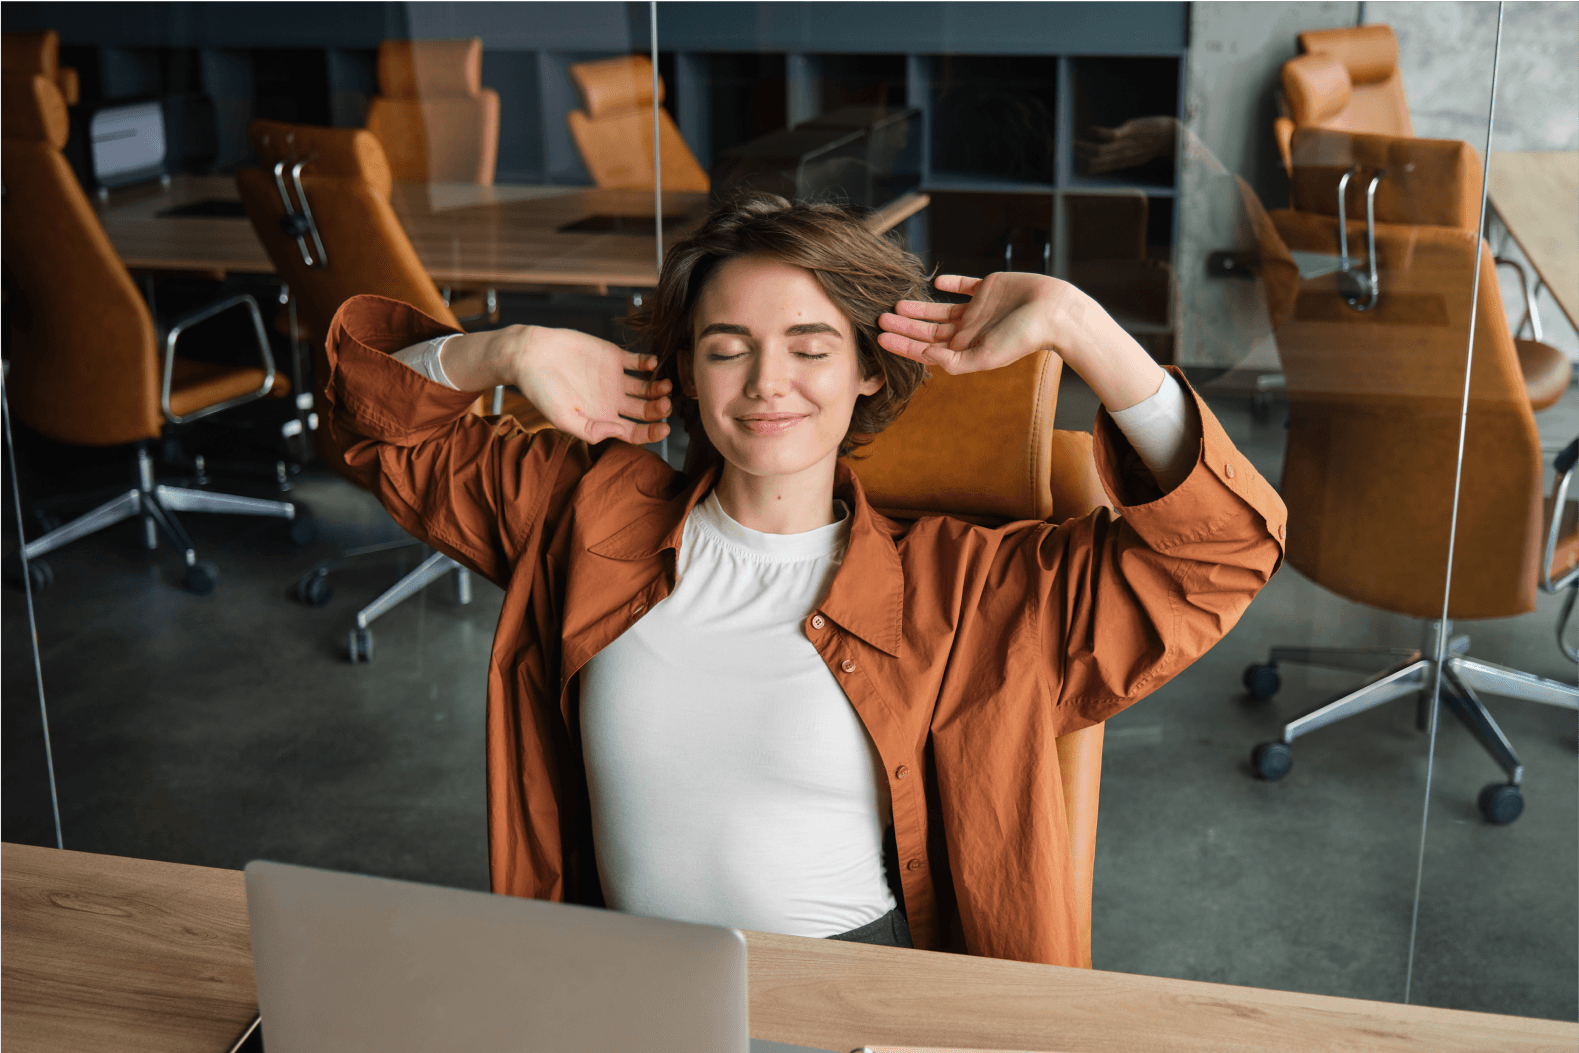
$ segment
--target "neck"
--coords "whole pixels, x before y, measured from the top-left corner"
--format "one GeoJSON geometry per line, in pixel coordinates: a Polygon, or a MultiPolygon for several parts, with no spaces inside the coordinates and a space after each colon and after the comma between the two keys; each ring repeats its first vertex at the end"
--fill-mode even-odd
{"type": "Polygon", "coordinates": [[[833,523],[833,487],[836,459],[831,457],[795,475],[756,476],[737,469],[734,465],[725,463],[715,490],[723,510],[736,522],[750,529],[769,534],[790,534],[806,532],[833,523]]]}

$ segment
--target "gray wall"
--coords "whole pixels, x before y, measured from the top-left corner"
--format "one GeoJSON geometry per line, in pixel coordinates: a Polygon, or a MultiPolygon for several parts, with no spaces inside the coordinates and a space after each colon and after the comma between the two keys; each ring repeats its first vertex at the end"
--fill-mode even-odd
{"type": "MultiPolygon", "coordinates": [[[[1364,4],[1365,22],[1391,24],[1400,41],[1400,63],[1416,133],[1422,137],[1462,139],[1484,152],[1497,4],[1446,0],[1430,3],[1388,1],[1364,4]]],[[[1579,150],[1579,2],[1509,2],[1505,8],[1493,150],[1516,151],[1579,150]]]]}

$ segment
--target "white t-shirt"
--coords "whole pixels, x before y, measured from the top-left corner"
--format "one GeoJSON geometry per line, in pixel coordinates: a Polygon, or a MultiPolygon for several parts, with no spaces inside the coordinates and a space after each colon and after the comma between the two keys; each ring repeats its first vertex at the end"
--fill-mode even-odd
{"type": "Polygon", "coordinates": [[[581,724],[599,872],[608,905],[631,913],[815,937],[837,934],[878,919],[896,906],[885,876],[882,847],[889,806],[881,759],[847,697],[804,633],[804,621],[825,595],[848,541],[849,511],[839,502],[837,523],[792,536],[761,533],[734,522],[712,493],[695,507],[684,525],[675,590],[587,664],[581,675],[581,724]]]}

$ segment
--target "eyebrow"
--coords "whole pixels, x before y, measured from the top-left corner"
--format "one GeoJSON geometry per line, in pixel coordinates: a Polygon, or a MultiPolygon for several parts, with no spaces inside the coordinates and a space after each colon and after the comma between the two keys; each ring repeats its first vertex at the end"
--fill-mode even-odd
{"type": "MultiPolygon", "coordinates": [[[[841,336],[840,332],[829,324],[822,322],[800,323],[789,327],[785,331],[785,335],[792,337],[796,336],[826,334],[836,336],[841,336]]],[[[731,323],[713,323],[706,326],[698,336],[703,338],[717,334],[751,336],[751,331],[748,327],[731,323]]]]}

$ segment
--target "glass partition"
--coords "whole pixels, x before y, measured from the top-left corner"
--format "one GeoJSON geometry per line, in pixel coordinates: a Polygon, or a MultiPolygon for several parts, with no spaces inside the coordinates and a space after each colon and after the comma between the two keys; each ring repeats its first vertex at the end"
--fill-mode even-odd
{"type": "MultiPolygon", "coordinates": [[[[440,303],[467,330],[526,324],[572,328],[623,343],[656,283],[659,256],[722,199],[749,192],[852,205],[935,274],[1027,272],[1067,281],[1201,398],[1214,451],[1234,450],[1197,485],[1244,496],[1258,473],[1288,508],[1284,564],[1206,653],[1105,722],[1091,895],[1090,959],[1098,969],[1537,1016],[1573,1017],[1578,890],[1574,707],[1551,686],[1498,688],[1476,661],[1574,685],[1577,630],[1554,640],[1571,598],[1560,538],[1548,582],[1545,501],[1579,420],[1572,384],[1575,296],[1559,280],[1573,225],[1555,241],[1541,218],[1573,203],[1539,197],[1579,147],[1576,121],[1548,104],[1574,93],[1574,5],[1511,5],[1477,4],[665,3],[117,6],[115,18],[87,19],[61,4],[7,5],[5,31],[59,30],[59,64],[77,71],[67,161],[157,323],[225,296],[253,295],[289,394],[221,415],[236,420],[150,441],[160,473],[299,503],[313,513],[315,538],[270,521],[192,515],[187,529],[222,574],[212,596],[189,596],[168,545],[147,553],[135,522],[51,551],[48,588],[4,594],[5,840],[54,843],[36,680],[45,689],[66,848],[235,867],[256,856],[486,888],[485,691],[501,670],[489,647],[505,593],[449,567],[367,619],[376,598],[428,561],[370,496],[315,462],[313,381],[327,324],[306,271],[293,278],[246,215],[237,173],[269,169],[252,122],[372,131],[392,171],[387,210],[440,303]],[[155,104],[158,164],[97,164],[93,121],[155,104]],[[1493,162],[1486,253],[1476,253],[1488,134],[1493,162]]],[[[24,537],[37,538],[127,482],[133,447],[86,448],[16,425],[24,537]]],[[[1055,429],[1094,435],[1102,402],[1076,369],[1057,379],[1055,429]]],[[[7,243],[7,359],[26,322],[7,243]]],[[[326,235],[337,217],[301,147],[306,196],[326,235]]],[[[234,365],[245,332],[192,344],[213,366],[234,365]]],[[[534,419],[519,391],[497,390],[480,409],[534,419]]],[[[654,451],[683,466],[685,432],[654,451]]],[[[1023,808],[1068,827],[1068,813],[1029,801],[1023,808]]],[[[7,489],[6,552],[19,540],[7,489]]]]}
{"type": "MultiPolygon", "coordinates": [[[[1429,61],[1413,60],[1404,71],[1442,103],[1416,118],[1417,135],[1467,140],[1489,169],[1477,320],[1463,405],[1465,409],[1452,582],[1446,608],[1464,657],[1447,663],[1440,687],[1428,823],[1422,833],[1422,870],[1411,1001],[1572,1021],[1579,1012],[1575,934],[1579,931],[1579,778],[1575,762],[1575,708],[1579,706],[1579,639],[1567,617],[1574,597],[1572,491],[1560,492],[1579,427],[1570,363],[1579,358],[1573,282],[1560,276],[1579,256],[1579,227],[1559,217],[1579,186],[1579,118],[1548,101],[1572,94],[1579,73],[1579,11],[1572,5],[1462,5],[1461,16],[1474,32],[1459,45],[1478,69],[1496,65],[1495,92],[1489,77],[1453,78],[1429,61]]],[[[1390,4],[1369,6],[1368,17],[1397,17],[1401,36],[1426,52],[1442,45],[1451,29],[1390,4]]]]}

